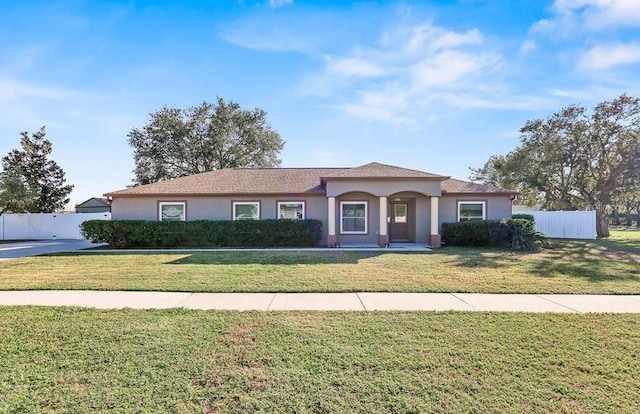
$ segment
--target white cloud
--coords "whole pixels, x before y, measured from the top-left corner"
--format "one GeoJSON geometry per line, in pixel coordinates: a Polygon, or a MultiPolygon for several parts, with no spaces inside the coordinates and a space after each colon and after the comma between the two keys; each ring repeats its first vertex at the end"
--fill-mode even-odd
{"type": "Polygon", "coordinates": [[[269,0],[269,6],[273,8],[279,8],[288,5],[293,4],[293,0],[269,0]]]}
{"type": "Polygon", "coordinates": [[[411,120],[405,114],[409,110],[412,103],[410,95],[396,86],[390,85],[384,88],[369,90],[363,90],[357,91],[358,98],[347,103],[336,106],[348,114],[363,118],[393,122],[396,123],[406,123],[411,120]]]}
{"type": "MultiPolygon", "coordinates": [[[[492,73],[501,63],[501,56],[483,46],[483,36],[477,28],[460,33],[426,23],[415,25],[403,25],[383,32],[378,43],[367,47],[359,45],[351,50],[327,59],[323,70],[302,83],[301,88],[302,93],[328,97],[336,101],[332,106],[340,109],[351,115],[372,120],[393,122],[403,124],[412,119],[426,120],[427,115],[438,117],[429,110],[438,106],[433,103],[448,91],[463,89],[478,92],[476,81],[492,73]]],[[[459,102],[451,101],[454,106],[459,102]]]]}
{"type": "Polygon", "coordinates": [[[28,98],[53,99],[53,100],[66,99],[70,99],[79,96],[80,93],[67,89],[53,86],[45,86],[8,78],[0,78],[0,90],[3,92],[0,95],[0,102],[6,103],[28,98]]]}
{"type": "Polygon", "coordinates": [[[570,35],[583,30],[596,31],[611,27],[629,26],[634,27],[640,26],[640,1],[634,0],[556,0],[551,9],[554,15],[550,18],[540,20],[531,27],[532,31],[537,32],[570,35]]]}
{"type": "Polygon", "coordinates": [[[384,74],[385,70],[377,64],[358,57],[348,57],[344,58],[338,57],[337,58],[327,57],[327,72],[336,75],[348,77],[376,77],[384,74]]]}
{"type": "Polygon", "coordinates": [[[579,68],[585,70],[599,70],[608,69],[619,65],[640,63],[640,41],[633,43],[623,43],[594,46],[583,55],[578,64],[579,68]]]}
{"type": "MultiPolygon", "coordinates": [[[[463,33],[458,33],[428,24],[422,24],[408,29],[409,35],[407,36],[401,32],[398,41],[402,42],[406,51],[411,52],[435,51],[457,47],[465,45],[480,45],[483,39],[481,34],[476,28],[463,33]]],[[[387,43],[390,40],[386,38],[387,43]]]]}
{"type": "Polygon", "coordinates": [[[452,50],[447,50],[436,54],[417,63],[413,68],[414,87],[418,90],[435,87],[448,87],[455,88],[462,87],[468,81],[483,73],[483,71],[499,63],[499,56],[486,53],[482,54],[452,50]]]}
{"type": "MultiPolygon", "coordinates": [[[[334,108],[355,117],[406,125],[411,122],[424,123],[440,117],[450,108],[477,108],[538,109],[545,101],[522,97],[512,101],[513,87],[506,86],[509,62],[505,62],[501,53],[486,42],[485,37],[479,29],[473,27],[462,30],[454,30],[434,24],[428,19],[415,20],[409,7],[394,16],[383,16],[379,24],[357,22],[352,15],[323,14],[312,18],[303,13],[287,25],[279,24],[277,16],[272,19],[259,19],[259,24],[246,20],[228,27],[224,35],[228,41],[240,46],[257,50],[296,52],[307,55],[321,64],[316,70],[306,74],[298,84],[297,92],[303,95],[322,97],[321,106],[334,108]]],[[[537,48],[533,40],[522,42],[521,51],[525,53],[537,48]]]]}
{"type": "Polygon", "coordinates": [[[520,48],[519,51],[521,54],[526,54],[537,49],[538,47],[536,43],[531,40],[527,40],[522,43],[520,48]]]}

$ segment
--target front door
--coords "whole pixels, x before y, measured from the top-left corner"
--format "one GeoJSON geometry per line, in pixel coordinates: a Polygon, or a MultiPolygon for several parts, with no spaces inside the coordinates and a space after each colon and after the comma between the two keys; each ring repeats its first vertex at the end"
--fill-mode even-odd
{"type": "Polygon", "coordinates": [[[409,206],[407,202],[392,202],[390,210],[390,241],[403,241],[407,242],[410,241],[409,212],[409,206]]]}

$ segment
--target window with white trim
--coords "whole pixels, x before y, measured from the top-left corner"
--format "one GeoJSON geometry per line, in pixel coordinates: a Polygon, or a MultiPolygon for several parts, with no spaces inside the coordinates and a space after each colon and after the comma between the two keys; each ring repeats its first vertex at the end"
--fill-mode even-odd
{"type": "Polygon", "coordinates": [[[186,202],[159,202],[159,221],[185,221],[186,217],[186,202]]]}
{"type": "Polygon", "coordinates": [[[259,220],[260,216],[260,202],[233,202],[233,220],[259,220]]]}
{"type": "Polygon", "coordinates": [[[342,201],[340,204],[340,234],[367,234],[367,225],[368,221],[367,216],[367,211],[368,203],[365,201],[342,201]]]}
{"type": "Polygon", "coordinates": [[[284,202],[277,202],[278,212],[278,218],[283,219],[289,219],[300,220],[305,218],[305,203],[296,201],[288,201],[284,202]]]}
{"type": "Polygon", "coordinates": [[[482,220],[486,219],[486,201],[458,201],[458,221],[482,220]]]}

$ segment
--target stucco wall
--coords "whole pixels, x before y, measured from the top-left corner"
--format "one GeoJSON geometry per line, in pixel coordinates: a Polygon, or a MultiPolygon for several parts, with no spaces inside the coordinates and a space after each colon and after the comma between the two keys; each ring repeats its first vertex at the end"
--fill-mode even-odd
{"type": "MultiPolygon", "coordinates": [[[[324,227],[324,232],[321,244],[326,244],[328,227],[327,198],[320,194],[319,196],[253,196],[231,197],[138,197],[114,198],[112,202],[112,220],[128,220],[132,219],[158,221],[158,202],[181,201],[187,204],[187,220],[207,219],[212,220],[232,220],[232,201],[260,201],[260,219],[276,219],[277,201],[305,201],[306,218],[322,220],[324,227]]],[[[380,229],[379,216],[379,197],[366,192],[348,192],[336,197],[336,236],[340,245],[359,244],[377,244],[380,229]],[[340,234],[340,201],[368,201],[368,231],[366,235],[340,234]]],[[[457,218],[457,200],[475,201],[487,201],[487,219],[511,218],[511,203],[510,196],[481,195],[476,197],[465,195],[447,195],[439,199],[439,226],[444,222],[455,222],[457,218]]],[[[403,192],[388,193],[388,202],[395,198],[408,199],[415,199],[413,217],[415,223],[414,238],[417,243],[428,243],[430,228],[430,197],[413,192],[403,192]]]]}
{"type": "Polygon", "coordinates": [[[112,200],[112,220],[143,220],[154,221],[158,220],[158,203],[175,201],[180,202],[186,202],[186,220],[193,220],[203,219],[208,220],[233,220],[232,201],[260,201],[260,219],[276,219],[277,202],[290,201],[304,201],[306,218],[321,220],[325,226],[322,244],[326,244],[327,203],[325,196],[277,196],[249,196],[227,197],[164,197],[160,198],[154,197],[117,197],[112,200]]]}
{"type": "Polygon", "coordinates": [[[439,227],[444,222],[457,222],[457,201],[485,201],[487,206],[486,219],[506,219],[511,218],[512,208],[511,195],[492,195],[482,194],[477,196],[463,195],[449,195],[441,197],[439,204],[439,227]]]}
{"type": "MultiPolygon", "coordinates": [[[[336,198],[336,224],[335,222],[336,234],[338,243],[342,245],[363,244],[377,244],[380,230],[380,205],[379,198],[371,194],[362,192],[349,192],[336,198]],[[368,232],[366,235],[340,234],[340,201],[366,201],[368,204],[367,214],[368,226],[368,232]]],[[[412,230],[415,242],[420,243],[428,243],[430,224],[430,198],[423,195],[412,192],[402,192],[393,194],[388,197],[388,203],[395,198],[406,200],[416,200],[410,205],[412,218],[415,224],[415,229],[412,230]]]]}
{"type": "Polygon", "coordinates": [[[285,196],[279,197],[267,196],[210,197],[136,197],[114,198],[112,204],[112,216],[114,220],[158,220],[158,202],[186,202],[186,220],[206,219],[211,220],[233,220],[232,201],[260,201],[260,219],[276,219],[277,202],[288,201],[305,201],[305,211],[306,217],[326,221],[327,213],[327,205],[326,198],[319,196],[285,196]]]}
{"type": "Polygon", "coordinates": [[[414,192],[429,195],[440,196],[441,192],[441,185],[440,181],[413,180],[374,180],[370,181],[356,180],[336,180],[327,182],[326,187],[327,196],[331,196],[336,197],[348,193],[356,191],[365,192],[377,196],[387,196],[401,192],[414,192]]]}
{"type": "Polygon", "coordinates": [[[367,244],[377,244],[379,231],[379,199],[371,194],[360,192],[351,192],[336,198],[336,220],[335,224],[337,240],[340,245],[367,244]],[[343,201],[365,201],[368,203],[367,210],[367,234],[363,235],[359,234],[341,234],[340,229],[340,203],[343,201]]]}

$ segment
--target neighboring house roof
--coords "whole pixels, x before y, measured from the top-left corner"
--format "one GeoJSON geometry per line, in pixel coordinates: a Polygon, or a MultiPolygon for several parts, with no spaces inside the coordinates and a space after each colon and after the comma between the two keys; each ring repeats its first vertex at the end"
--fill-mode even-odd
{"type": "Polygon", "coordinates": [[[116,197],[123,196],[202,195],[240,195],[263,194],[325,194],[324,181],[336,179],[425,179],[441,181],[443,193],[483,193],[516,194],[514,191],[452,179],[444,176],[416,170],[408,169],[377,163],[370,163],[356,168],[236,168],[222,169],[125,189],[108,193],[104,196],[116,197]]]}
{"type": "Polygon", "coordinates": [[[374,162],[357,167],[344,169],[327,176],[321,177],[324,179],[355,179],[378,178],[392,179],[395,178],[409,178],[436,179],[443,180],[449,177],[447,177],[431,173],[388,165],[374,162]]]}
{"type": "Polygon", "coordinates": [[[78,207],[83,207],[98,206],[102,205],[106,206],[110,206],[110,201],[106,198],[93,197],[83,202],[76,205],[76,209],[78,207]]]}
{"type": "Polygon", "coordinates": [[[519,192],[493,186],[469,182],[450,178],[442,182],[441,188],[443,194],[476,194],[481,193],[504,194],[516,194],[519,192]]]}

